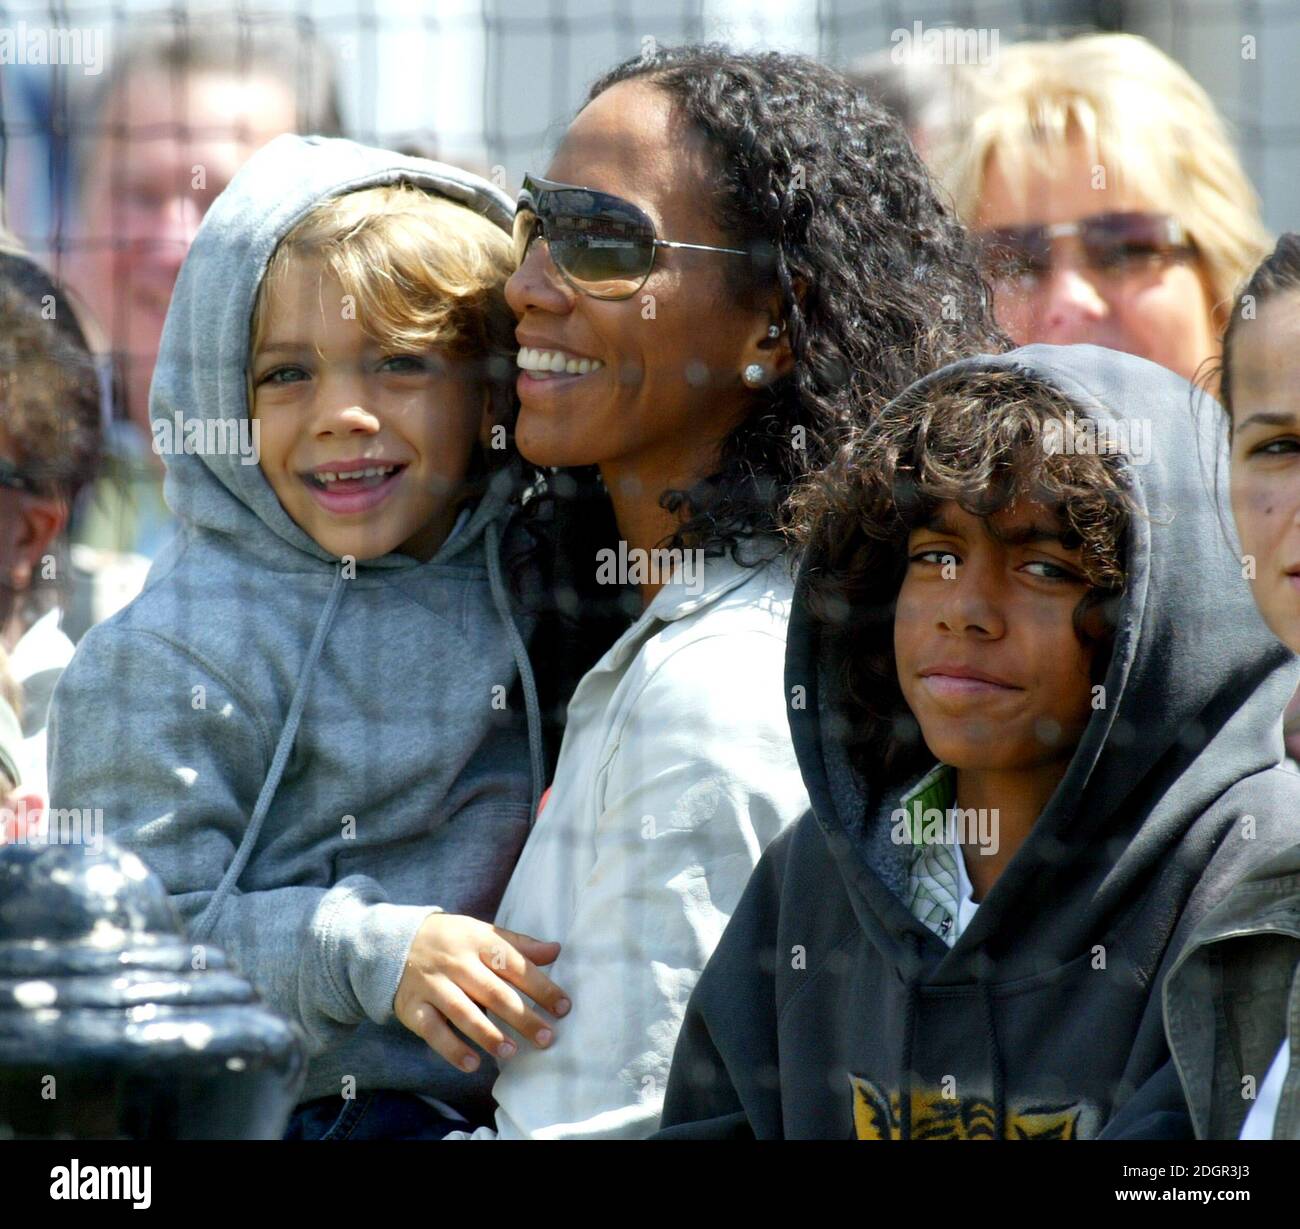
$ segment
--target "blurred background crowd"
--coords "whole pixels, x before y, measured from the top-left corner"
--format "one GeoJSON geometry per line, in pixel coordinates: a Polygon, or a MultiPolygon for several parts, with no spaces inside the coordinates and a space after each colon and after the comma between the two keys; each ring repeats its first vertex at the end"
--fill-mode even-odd
{"type": "Polygon", "coordinates": [[[1290,1],[1138,0],[652,0],[324,0],[201,8],[131,0],[110,7],[78,4],[7,6],[0,18],[0,623],[23,726],[22,786],[44,789],[44,715],[52,685],[84,630],[131,599],[172,530],[149,428],[148,390],[172,287],[203,213],[252,151],[282,131],[342,135],[463,165],[515,192],[526,171],[540,171],[593,76],[641,47],[702,39],[806,53],[839,68],[903,121],[965,222],[982,237],[999,320],[1016,341],[1093,342],[1140,354],[1213,388],[1219,338],[1233,293],[1282,229],[1296,229],[1300,192],[1300,79],[1291,67],[1300,38],[1300,7],[1290,1]]]}

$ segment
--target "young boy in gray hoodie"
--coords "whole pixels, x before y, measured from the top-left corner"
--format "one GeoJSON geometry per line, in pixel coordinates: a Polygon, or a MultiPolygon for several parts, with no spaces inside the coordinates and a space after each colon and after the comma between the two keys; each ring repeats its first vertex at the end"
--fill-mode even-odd
{"type": "Polygon", "coordinates": [[[155,447],[167,464],[165,495],[182,526],[137,600],[85,638],[55,693],[50,726],[51,795],[59,806],[102,808],[106,833],[144,858],[165,882],[198,945],[211,940],[235,959],[269,1003],[305,1030],[311,1061],[291,1136],[437,1135],[452,1107],[472,1122],[488,1120],[493,1062],[515,1048],[480,1009],[486,1006],[540,1046],[555,1026],[524,1005],[519,990],[557,1016],[568,1004],[536,967],[554,961],[558,947],[488,925],[535,815],[544,772],[536,691],[526,653],[529,570],[516,513],[523,472],[508,443],[513,322],[502,293],[510,268],[510,200],[490,184],[452,167],[329,139],[281,136],[252,158],[210,210],[185,261],[168,315],[150,399],[155,447]]]}

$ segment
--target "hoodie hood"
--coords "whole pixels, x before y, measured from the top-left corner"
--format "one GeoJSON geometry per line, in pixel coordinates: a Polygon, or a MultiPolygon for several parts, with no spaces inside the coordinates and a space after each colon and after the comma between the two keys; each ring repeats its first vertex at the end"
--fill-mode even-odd
{"type": "MultiPolygon", "coordinates": [[[[206,213],[181,270],[166,319],[149,401],[155,444],[163,443],[166,501],[184,524],[230,535],[279,570],[300,570],[335,560],[285,513],[250,450],[233,444],[251,440],[247,386],[251,320],[257,292],[277,244],[320,202],[355,190],[406,182],[464,205],[509,231],[515,207],[505,192],[479,177],[449,165],[364,146],[344,139],[280,135],[252,156],[206,213]],[[185,436],[198,430],[201,423],[205,439],[218,442],[218,447],[184,451],[185,436]]],[[[461,551],[500,515],[518,479],[499,470],[467,527],[444,546],[448,556],[461,551]]],[[[416,561],[392,552],[363,566],[397,568],[418,566],[416,561]]]]}
{"type": "MultiPolygon", "coordinates": [[[[1231,527],[1220,408],[1181,378],[1145,360],[1090,346],[1037,346],[955,362],[919,382],[921,388],[960,370],[1015,370],[1048,382],[1076,403],[1076,419],[1113,420],[1117,438],[1146,441],[1145,449],[1132,448],[1127,468],[1138,511],[1130,520],[1126,586],[1105,684],[1104,707],[1095,710],[1065,774],[1026,840],[954,949],[948,965],[958,977],[976,950],[1012,918],[1017,931],[1037,927],[1033,952],[1020,944],[1026,970],[1077,956],[1084,938],[1114,924],[1139,885],[1176,851],[1196,819],[1237,782],[1278,764],[1283,755],[1280,714],[1300,679],[1294,657],[1268,632],[1253,603],[1231,527]]],[[[902,930],[907,849],[893,844],[879,814],[907,783],[875,780],[863,789],[834,733],[840,658],[847,646],[810,619],[805,594],[813,557],[802,568],[788,642],[786,687],[805,686],[808,706],[791,714],[793,740],[818,821],[848,859],[856,894],[866,891],[873,925],[902,930]]],[[[1190,882],[1202,871],[1214,845],[1201,843],[1179,854],[1190,882]]]]}

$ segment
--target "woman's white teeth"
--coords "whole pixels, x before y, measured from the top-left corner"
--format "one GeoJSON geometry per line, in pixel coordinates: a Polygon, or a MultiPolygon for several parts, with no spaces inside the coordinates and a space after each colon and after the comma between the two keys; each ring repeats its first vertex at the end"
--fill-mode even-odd
{"type": "Polygon", "coordinates": [[[537,376],[545,376],[551,374],[585,375],[598,370],[605,364],[600,360],[574,356],[558,350],[541,350],[524,347],[519,350],[517,357],[517,366],[537,376]]]}
{"type": "Polygon", "coordinates": [[[329,483],[341,480],[355,480],[365,478],[386,476],[396,471],[397,466],[382,466],[378,467],[369,467],[361,470],[330,472],[319,472],[315,476],[318,480],[329,483]]]}

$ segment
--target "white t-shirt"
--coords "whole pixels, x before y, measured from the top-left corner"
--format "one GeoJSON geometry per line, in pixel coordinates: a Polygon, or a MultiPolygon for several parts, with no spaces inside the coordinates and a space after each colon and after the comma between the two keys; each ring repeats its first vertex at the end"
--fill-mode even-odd
{"type": "Polygon", "coordinates": [[[61,613],[57,608],[47,612],[28,629],[18,642],[10,656],[10,669],[13,679],[23,688],[24,698],[23,726],[24,738],[20,767],[22,789],[47,797],[47,728],[49,700],[56,680],[73,657],[74,646],[60,627],[61,613]]]}
{"type": "Polygon", "coordinates": [[[1289,1070],[1289,1040],[1285,1038],[1269,1068],[1258,1090],[1258,1095],[1248,1114],[1239,1137],[1243,1140],[1273,1139],[1275,1123],[1281,1092],[1289,1070]]]}

